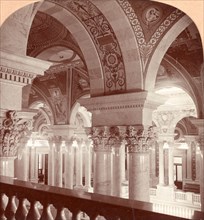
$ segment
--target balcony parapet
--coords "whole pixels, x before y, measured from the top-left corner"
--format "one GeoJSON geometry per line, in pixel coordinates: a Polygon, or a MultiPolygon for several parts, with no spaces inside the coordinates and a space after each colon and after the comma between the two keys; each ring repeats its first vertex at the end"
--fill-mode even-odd
{"type": "Polygon", "coordinates": [[[0,219],[42,219],[81,219],[83,218],[78,218],[81,212],[90,217],[86,219],[95,220],[99,215],[104,217],[106,219],[118,219],[123,220],[146,219],[150,220],[157,219],[167,220],[186,219],[202,219],[203,213],[195,210],[189,218],[165,214],[165,210],[161,211],[152,203],[138,201],[102,195],[80,191],[66,189],[45,185],[22,181],[0,175],[0,205],[0,219]],[[71,214],[70,218],[64,216],[64,208],[67,208],[71,214]],[[55,217],[50,210],[51,205],[55,210],[55,217]],[[8,202],[5,202],[4,196],[8,196],[8,202]]]}

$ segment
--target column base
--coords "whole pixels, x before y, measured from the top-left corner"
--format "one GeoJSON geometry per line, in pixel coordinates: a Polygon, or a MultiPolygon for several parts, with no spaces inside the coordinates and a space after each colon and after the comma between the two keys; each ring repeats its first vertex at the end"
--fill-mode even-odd
{"type": "Polygon", "coordinates": [[[93,192],[93,187],[89,186],[85,186],[84,189],[85,191],[89,192],[93,192]]]}
{"type": "Polygon", "coordinates": [[[83,185],[76,185],[72,188],[74,188],[74,190],[83,190],[84,192],[85,189],[83,185]]]}

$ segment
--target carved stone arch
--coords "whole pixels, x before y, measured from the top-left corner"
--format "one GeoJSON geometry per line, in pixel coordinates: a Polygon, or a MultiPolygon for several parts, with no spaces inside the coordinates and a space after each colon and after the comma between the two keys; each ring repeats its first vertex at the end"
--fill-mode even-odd
{"type": "Polygon", "coordinates": [[[101,64],[97,51],[92,40],[84,26],[81,23],[69,10],[67,10],[61,6],[51,2],[45,1],[44,1],[41,6],[39,10],[40,11],[46,13],[51,16],[53,17],[63,24],[69,31],[73,36],[77,42],[84,56],[90,79],[91,90],[91,94],[94,96],[100,95],[104,93],[103,71],[102,70],[101,64]]]}
{"type": "Polygon", "coordinates": [[[112,1],[106,0],[104,5],[104,1],[97,1],[91,0],[98,8],[103,14],[111,25],[118,41],[122,54],[124,62],[125,67],[126,81],[127,90],[143,89],[143,66],[141,60],[138,42],[137,42],[133,28],[130,22],[134,23],[136,21],[130,15],[135,14],[134,10],[129,3],[123,4],[122,1],[112,1]],[[112,12],[114,8],[114,13],[112,12]],[[126,18],[129,16],[129,19],[126,18]]]}
{"type": "Polygon", "coordinates": [[[27,47],[27,41],[31,25],[34,17],[38,9],[42,3],[43,2],[37,2],[30,4],[23,7],[19,9],[10,15],[4,22],[1,26],[0,30],[1,32],[0,38],[1,44],[1,50],[4,50],[12,53],[13,54],[25,56],[26,55],[27,47]]]}
{"type": "Polygon", "coordinates": [[[192,20],[186,15],[185,14],[182,18],[177,21],[163,37],[159,43],[156,50],[154,52],[147,67],[146,73],[145,74],[144,89],[148,91],[152,91],[154,89],[155,85],[156,78],[159,67],[162,60],[168,49],[173,42],[180,33],[192,23],[192,20]]]}

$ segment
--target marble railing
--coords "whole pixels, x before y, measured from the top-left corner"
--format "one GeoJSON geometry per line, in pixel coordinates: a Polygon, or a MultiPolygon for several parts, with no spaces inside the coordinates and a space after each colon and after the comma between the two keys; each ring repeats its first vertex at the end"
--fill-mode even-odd
{"type": "MultiPolygon", "coordinates": [[[[173,200],[171,202],[175,204],[173,205],[179,204],[183,206],[187,206],[196,210],[200,211],[201,207],[200,194],[196,194],[191,192],[175,191],[174,190],[173,200]]],[[[150,188],[150,201],[156,203],[157,201],[157,189],[155,188],[150,188]]],[[[162,204],[166,203],[163,200],[162,204]]],[[[159,198],[158,201],[159,203],[159,198]]],[[[168,206],[168,201],[167,204],[168,206]]]]}
{"type": "MultiPolygon", "coordinates": [[[[0,176],[0,219],[17,220],[50,220],[54,219],[61,220],[80,220],[84,219],[89,220],[103,219],[126,220],[131,220],[138,219],[136,220],[146,219],[151,220],[155,219],[160,220],[164,220],[187,219],[182,217],[176,217],[171,215],[163,214],[166,212],[155,209],[155,205],[151,203],[136,201],[91,193],[77,190],[72,190],[39,184],[17,180],[12,178],[0,176]]],[[[190,219],[202,219],[202,213],[195,210],[190,219]]]]}

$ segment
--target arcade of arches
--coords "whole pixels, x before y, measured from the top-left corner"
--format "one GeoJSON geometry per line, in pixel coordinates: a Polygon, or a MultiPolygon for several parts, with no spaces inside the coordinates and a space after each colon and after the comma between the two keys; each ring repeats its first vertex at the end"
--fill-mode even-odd
{"type": "Polygon", "coordinates": [[[188,201],[179,201],[195,209],[204,211],[204,164],[203,160],[204,144],[204,71],[202,42],[197,28],[191,19],[182,11],[166,4],[150,1],[116,0],[111,1],[87,0],[45,0],[28,5],[14,13],[1,25],[1,44],[0,87],[1,91],[0,110],[1,133],[0,162],[0,174],[18,179],[77,190],[84,190],[96,193],[144,201],[161,202],[166,194],[165,202],[175,202],[175,195],[188,195],[184,198],[195,198],[188,201]]]}

